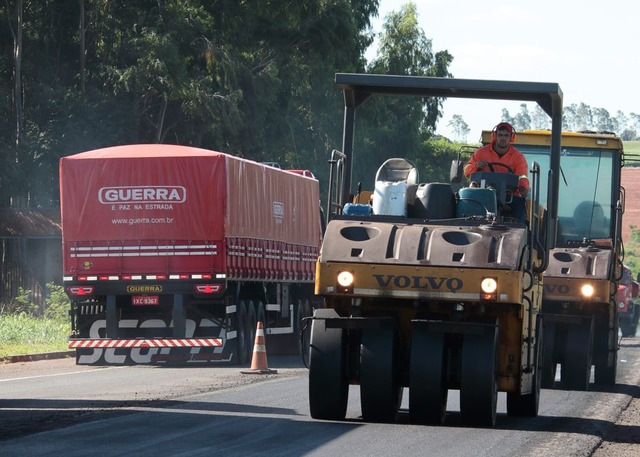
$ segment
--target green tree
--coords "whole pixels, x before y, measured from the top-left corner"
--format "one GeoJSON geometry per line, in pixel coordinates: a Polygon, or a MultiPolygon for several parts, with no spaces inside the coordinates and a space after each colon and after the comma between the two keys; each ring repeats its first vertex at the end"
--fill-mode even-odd
{"type": "Polygon", "coordinates": [[[136,2],[107,2],[95,0],[48,0],[29,2],[6,0],[0,10],[0,65],[0,140],[5,147],[0,168],[0,205],[48,206],[57,203],[57,163],[60,156],[121,143],[160,142],[193,145],[227,152],[254,159],[283,162],[281,165],[324,170],[327,151],[339,141],[340,95],[332,83],[335,71],[364,71],[364,52],[372,40],[370,17],[377,15],[379,0],[347,0],[236,2],[217,0],[143,0],[136,2]],[[22,24],[24,46],[18,46],[17,23],[22,24]],[[25,49],[24,58],[17,60],[14,48],[25,49]],[[18,119],[25,119],[17,130],[18,119]]]}
{"type": "MultiPolygon", "coordinates": [[[[363,109],[359,110],[356,127],[361,133],[357,135],[354,147],[354,163],[353,170],[354,182],[362,182],[365,188],[372,188],[377,169],[387,159],[393,157],[404,157],[415,161],[420,157],[429,156],[431,151],[426,150],[427,142],[442,115],[442,99],[434,98],[421,99],[412,97],[375,97],[368,101],[363,109]]],[[[446,51],[433,52],[431,40],[427,39],[423,30],[419,27],[416,6],[410,1],[397,12],[392,12],[385,18],[376,57],[366,68],[369,73],[402,75],[452,77],[448,69],[453,57],[446,51]]]]}
{"type": "Polygon", "coordinates": [[[593,108],[593,119],[594,125],[597,131],[607,131],[612,132],[616,130],[613,119],[611,118],[610,114],[606,109],[602,108],[593,108]]]}
{"type": "Polygon", "coordinates": [[[516,124],[515,123],[515,118],[511,116],[508,110],[509,109],[503,108],[501,112],[501,121],[510,123],[512,125],[516,124]]]}
{"type": "Polygon", "coordinates": [[[551,128],[551,120],[547,114],[542,109],[537,103],[534,106],[533,112],[531,116],[531,123],[532,123],[531,127],[535,129],[540,129],[542,130],[551,128]]]}
{"type": "Polygon", "coordinates": [[[513,125],[516,131],[521,131],[531,129],[531,116],[529,113],[528,108],[526,103],[522,103],[520,106],[520,110],[513,119],[513,125]]]}
{"type": "Polygon", "coordinates": [[[461,141],[466,141],[467,136],[470,132],[470,129],[468,125],[464,120],[461,115],[455,114],[452,118],[447,125],[453,130],[454,134],[456,140],[461,141]]]}

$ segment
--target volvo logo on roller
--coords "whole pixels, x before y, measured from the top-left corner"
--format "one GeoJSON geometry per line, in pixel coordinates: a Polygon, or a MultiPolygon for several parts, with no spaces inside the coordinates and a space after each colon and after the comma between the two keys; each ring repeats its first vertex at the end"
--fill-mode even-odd
{"type": "Polygon", "coordinates": [[[118,204],[143,203],[184,203],[186,200],[186,188],[182,186],[118,186],[116,187],[104,187],[99,189],[98,194],[98,199],[100,203],[109,205],[118,204]]]}
{"type": "Polygon", "coordinates": [[[379,286],[384,288],[393,287],[400,289],[419,289],[440,290],[447,289],[455,292],[463,287],[463,282],[461,278],[455,278],[428,276],[389,275],[373,275],[379,286]]]}

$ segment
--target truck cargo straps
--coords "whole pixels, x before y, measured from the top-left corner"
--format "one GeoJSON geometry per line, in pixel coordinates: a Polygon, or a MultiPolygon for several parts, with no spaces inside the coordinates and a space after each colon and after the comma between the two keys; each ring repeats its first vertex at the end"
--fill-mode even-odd
{"type": "Polygon", "coordinates": [[[170,348],[193,347],[220,347],[224,344],[221,338],[192,338],[188,339],[162,338],[153,338],[151,339],[70,339],[68,347],[71,349],[84,348],[170,348]]]}

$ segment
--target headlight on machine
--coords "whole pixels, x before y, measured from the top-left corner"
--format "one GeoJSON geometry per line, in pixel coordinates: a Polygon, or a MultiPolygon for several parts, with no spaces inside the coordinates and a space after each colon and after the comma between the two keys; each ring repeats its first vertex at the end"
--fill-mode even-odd
{"type": "Polygon", "coordinates": [[[496,300],[497,296],[497,280],[491,277],[487,277],[482,279],[481,286],[481,298],[484,300],[496,300]]]}
{"type": "Polygon", "coordinates": [[[343,293],[351,293],[353,290],[354,277],[352,273],[347,271],[340,271],[337,276],[337,282],[338,290],[343,293]]]}
{"type": "Polygon", "coordinates": [[[584,298],[590,298],[593,296],[594,292],[594,287],[590,284],[583,284],[581,288],[581,292],[584,298]]]}

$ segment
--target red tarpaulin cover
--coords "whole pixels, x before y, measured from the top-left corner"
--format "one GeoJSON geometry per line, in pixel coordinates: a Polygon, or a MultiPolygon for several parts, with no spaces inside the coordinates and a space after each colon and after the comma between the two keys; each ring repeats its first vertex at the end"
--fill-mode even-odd
{"type": "MultiPolygon", "coordinates": [[[[222,153],[189,147],[169,145],[126,145],[96,150],[65,157],[60,160],[61,213],[65,254],[65,273],[69,270],[69,246],[136,244],[140,245],[165,244],[178,240],[190,243],[218,243],[218,254],[223,240],[230,237],[290,243],[318,248],[321,240],[318,184],[316,180],[222,153]]],[[[136,269],[140,269],[143,259],[136,259],[136,269]]],[[[129,261],[120,255],[119,263],[129,261]]],[[[158,262],[152,258],[147,262],[158,262]]]]}

